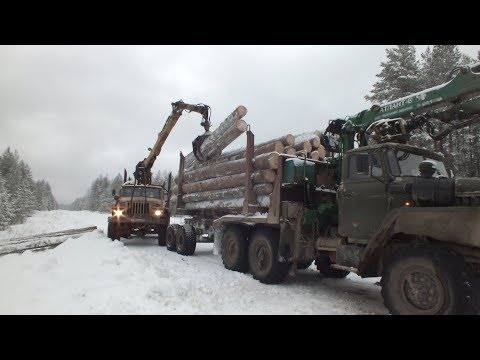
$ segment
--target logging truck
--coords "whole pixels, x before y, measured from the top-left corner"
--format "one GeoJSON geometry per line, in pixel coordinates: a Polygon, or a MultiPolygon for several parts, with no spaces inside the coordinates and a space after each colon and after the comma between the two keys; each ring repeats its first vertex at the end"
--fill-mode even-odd
{"type": "Polygon", "coordinates": [[[172,110],[157,138],[153,148],[148,148],[150,154],[143,160],[138,162],[133,173],[135,179],[127,181],[127,173],[124,169],[124,183],[118,193],[114,188],[112,194],[116,202],[111,209],[111,215],[108,219],[108,237],[113,240],[129,237],[133,234],[143,237],[148,234],[158,234],[158,245],[165,245],[166,229],[170,222],[170,213],[169,209],[171,178],[170,174],[168,184],[152,184],[152,168],[163,147],[169,135],[184,111],[191,112],[196,112],[202,115],[202,121],[200,125],[204,128],[205,132],[194,140],[192,144],[195,156],[201,156],[199,148],[210,135],[210,106],[203,104],[187,104],[180,100],[171,104],[172,110]]]}
{"type": "Polygon", "coordinates": [[[187,216],[184,225],[171,224],[167,229],[166,242],[169,250],[182,249],[183,254],[194,254],[196,241],[214,242],[214,254],[221,254],[224,266],[231,270],[250,273],[261,282],[271,284],[283,282],[288,274],[307,267],[314,261],[319,271],[325,276],[343,278],[353,271],[362,277],[381,277],[382,293],[385,305],[392,314],[459,314],[479,312],[480,236],[480,178],[453,178],[438,153],[409,145],[408,140],[415,130],[426,130],[437,142],[455,129],[470,125],[480,120],[480,65],[458,69],[454,78],[442,85],[363,111],[355,116],[331,121],[321,138],[325,153],[316,160],[305,150],[288,144],[286,137],[280,140],[284,146],[283,154],[273,150],[275,145],[265,146],[273,152],[261,153],[260,147],[254,145],[253,131],[247,130],[247,145],[240,155],[224,154],[200,163],[190,162],[180,153],[179,173],[174,192],[174,213],[187,216]],[[434,133],[433,121],[441,121],[446,127],[440,133],[434,133]],[[284,153],[286,147],[293,147],[295,154],[284,153]]]}

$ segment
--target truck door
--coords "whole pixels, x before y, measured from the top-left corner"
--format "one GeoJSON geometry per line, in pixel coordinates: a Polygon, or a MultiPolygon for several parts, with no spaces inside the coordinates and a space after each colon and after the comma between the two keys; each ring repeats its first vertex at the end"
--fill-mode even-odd
{"type": "Polygon", "coordinates": [[[386,197],[385,172],[382,163],[382,158],[379,152],[373,153],[354,153],[347,155],[346,161],[342,170],[342,181],[338,191],[339,213],[339,232],[343,236],[359,239],[369,239],[377,229],[384,217],[386,212],[386,197]]]}

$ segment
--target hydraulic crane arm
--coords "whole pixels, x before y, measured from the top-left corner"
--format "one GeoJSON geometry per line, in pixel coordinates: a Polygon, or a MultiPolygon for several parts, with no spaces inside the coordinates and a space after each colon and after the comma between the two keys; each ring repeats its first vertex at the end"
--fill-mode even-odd
{"type": "MultiPolygon", "coordinates": [[[[151,169],[163,146],[170,133],[180,117],[183,111],[200,113],[202,116],[202,121],[200,125],[205,129],[205,133],[198,137],[204,140],[209,134],[209,130],[211,126],[210,119],[210,108],[208,105],[202,104],[193,105],[184,103],[181,99],[179,101],[172,103],[172,111],[159,134],[157,139],[153,147],[148,149],[150,152],[146,158],[138,163],[134,175],[136,182],[142,184],[151,184],[151,169]]],[[[195,145],[200,146],[202,142],[198,141],[195,145]]],[[[194,153],[196,150],[194,147],[194,153]]]]}
{"type": "Polygon", "coordinates": [[[429,132],[435,140],[442,138],[455,129],[472,124],[479,119],[480,109],[480,62],[475,65],[455,68],[451,74],[455,73],[454,77],[448,82],[402,98],[379,105],[375,105],[369,110],[365,110],[353,116],[342,119],[332,120],[325,131],[327,138],[327,145],[334,144],[330,151],[343,152],[353,148],[356,134],[361,146],[367,145],[365,135],[374,131],[386,135],[396,136],[405,138],[413,130],[426,125],[429,132]],[[433,136],[433,127],[427,120],[436,119],[452,125],[441,133],[433,136]],[[340,142],[335,149],[335,142],[328,138],[332,135],[340,135],[340,142]],[[460,121],[473,116],[473,120],[460,121]]]}

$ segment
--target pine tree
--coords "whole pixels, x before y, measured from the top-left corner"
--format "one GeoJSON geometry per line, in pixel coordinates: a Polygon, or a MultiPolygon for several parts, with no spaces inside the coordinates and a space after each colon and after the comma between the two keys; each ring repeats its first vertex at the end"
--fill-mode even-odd
{"type": "Polygon", "coordinates": [[[14,215],[11,200],[5,184],[5,180],[3,178],[0,173],[0,210],[1,208],[0,215],[0,230],[4,230],[12,221],[14,217],[14,215]]]}
{"type": "Polygon", "coordinates": [[[123,184],[123,177],[120,175],[122,174],[117,174],[115,178],[112,181],[110,185],[110,192],[111,194],[111,190],[115,189],[118,194],[118,190],[119,191],[123,184]]]}
{"type": "Polygon", "coordinates": [[[166,187],[167,187],[168,183],[168,179],[169,173],[167,170],[158,170],[154,175],[152,181],[153,184],[162,185],[166,187]]]}
{"type": "MultiPolygon", "coordinates": [[[[460,51],[457,45],[434,45],[431,50],[428,46],[425,52],[421,54],[421,73],[420,82],[424,88],[430,88],[444,83],[450,80],[454,69],[458,67],[474,63],[474,59],[465,54],[460,51]]],[[[477,146],[471,140],[478,137],[478,125],[473,125],[466,128],[460,129],[433,145],[423,146],[431,150],[435,150],[443,154],[446,159],[450,159],[450,167],[456,175],[467,176],[477,173],[476,167],[471,155],[475,150],[477,146]]],[[[435,126],[438,132],[442,131],[446,126],[440,122],[435,122],[435,126]]]]}
{"type": "Polygon", "coordinates": [[[457,45],[434,45],[431,51],[429,46],[425,52],[421,54],[422,61],[421,62],[421,72],[420,81],[423,88],[426,89],[446,82],[450,80],[450,75],[453,69],[458,66],[470,64],[474,62],[474,59],[464,54],[462,54],[457,45]]]}
{"type": "Polygon", "coordinates": [[[380,103],[400,98],[421,90],[418,80],[420,71],[418,61],[416,60],[415,47],[411,45],[398,45],[397,48],[387,49],[387,61],[381,63],[381,72],[376,75],[379,79],[373,86],[372,95],[365,96],[365,99],[375,103],[380,103]]]}

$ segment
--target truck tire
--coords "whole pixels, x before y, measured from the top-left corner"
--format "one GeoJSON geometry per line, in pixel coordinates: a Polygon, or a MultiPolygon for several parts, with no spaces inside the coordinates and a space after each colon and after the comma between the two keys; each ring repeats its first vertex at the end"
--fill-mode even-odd
{"type": "Polygon", "coordinates": [[[394,315],[410,314],[415,315],[440,315],[478,313],[478,291],[474,287],[474,279],[473,272],[460,256],[455,255],[445,250],[429,248],[409,248],[400,249],[386,262],[382,275],[382,294],[386,308],[394,315]]]}
{"type": "Polygon", "coordinates": [[[249,269],[254,279],[266,284],[276,284],[284,281],[288,273],[289,263],[285,262],[281,263],[278,259],[279,237],[279,230],[268,228],[260,228],[255,231],[252,236],[250,241],[248,263],[249,261],[249,269]]]}
{"type": "Polygon", "coordinates": [[[180,226],[181,225],[176,224],[172,224],[167,227],[166,234],[166,244],[167,250],[172,251],[176,251],[176,239],[180,226]]]}
{"type": "Polygon", "coordinates": [[[107,236],[112,240],[118,240],[120,239],[119,228],[117,224],[109,222],[108,225],[107,232],[107,236]]]}
{"type": "Polygon", "coordinates": [[[221,244],[221,248],[222,260],[225,268],[231,270],[246,273],[248,270],[248,240],[247,235],[243,228],[239,226],[229,226],[225,232],[224,232],[221,244]]]}
{"type": "Polygon", "coordinates": [[[165,225],[158,225],[157,232],[158,230],[158,245],[161,246],[165,246],[166,244],[166,236],[167,226],[165,225]]]}
{"type": "Polygon", "coordinates": [[[184,225],[179,227],[176,239],[176,250],[178,254],[183,255],[190,255],[194,254],[196,247],[196,236],[194,226],[187,224],[184,225]]]}
{"type": "Polygon", "coordinates": [[[321,252],[317,257],[315,260],[315,264],[317,268],[324,276],[332,278],[345,278],[350,272],[348,271],[337,269],[331,267],[332,263],[332,262],[328,253],[325,253],[321,252]]]}

